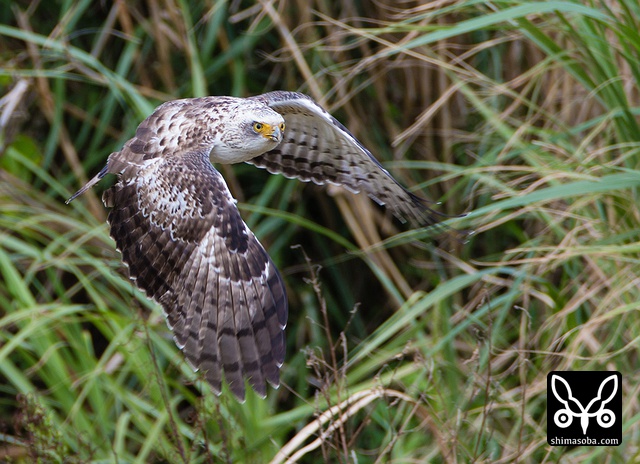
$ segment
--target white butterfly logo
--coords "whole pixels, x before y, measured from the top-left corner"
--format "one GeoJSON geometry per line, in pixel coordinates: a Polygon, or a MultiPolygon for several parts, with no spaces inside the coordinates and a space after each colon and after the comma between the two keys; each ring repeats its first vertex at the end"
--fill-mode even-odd
{"type": "Polygon", "coordinates": [[[617,392],[618,386],[618,379],[616,375],[612,375],[603,380],[599,387],[597,396],[591,400],[587,406],[583,407],[581,403],[573,396],[572,391],[567,381],[561,377],[554,374],[551,382],[552,390],[555,396],[565,407],[557,411],[554,415],[554,421],[557,426],[561,428],[565,428],[570,426],[574,417],[579,417],[582,429],[585,436],[588,427],[590,418],[595,417],[599,426],[605,428],[609,428],[616,422],[616,415],[609,409],[605,409],[605,405],[611,401],[617,392]],[[605,387],[608,382],[613,382],[612,393],[605,399],[602,398],[605,387]],[[561,383],[564,387],[564,392],[559,388],[561,383]]]}

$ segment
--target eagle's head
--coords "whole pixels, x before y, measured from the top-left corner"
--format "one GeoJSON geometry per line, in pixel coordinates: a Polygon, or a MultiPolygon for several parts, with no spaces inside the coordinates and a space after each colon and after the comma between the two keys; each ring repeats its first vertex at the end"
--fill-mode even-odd
{"type": "Polygon", "coordinates": [[[285,128],[285,121],[282,115],[262,103],[244,99],[239,99],[226,106],[224,117],[224,123],[219,126],[219,137],[211,152],[211,161],[223,163],[235,163],[245,161],[260,155],[273,149],[283,140],[285,128]]]}

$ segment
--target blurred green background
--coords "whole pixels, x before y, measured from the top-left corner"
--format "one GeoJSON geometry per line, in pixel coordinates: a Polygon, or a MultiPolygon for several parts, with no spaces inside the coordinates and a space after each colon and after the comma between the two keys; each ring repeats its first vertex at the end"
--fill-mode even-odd
{"type": "Polygon", "coordinates": [[[2,462],[337,462],[341,463],[492,462],[630,462],[640,460],[640,314],[639,145],[640,5],[637,1],[549,2],[402,1],[161,1],[33,1],[3,2],[0,9],[0,456],[2,462]],[[114,180],[110,178],[67,207],[63,201],[101,168],[110,152],[118,151],[152,109],[169,99],[210,95],[248,96],[275,89],[296,90],[310,94],[349,128],[405,187],[436,202],[451,231],[413,230],[394,221],[366,197],[289,180],[246,165],[220,167],[247,222],[266,247],[286,280],[290,303],[283,385],[263,400],[251,393],[242,405],[227,391],[217,398],[176,349],[159,307],[146,299],[129,280],[108,232],[100,194],[114,180]],[[551,370],[619,370],[623,380],[623,444],[618,447],[550,447],[546,440],[546,379],[551,370]],[[465,243],[455,231],[475,231],[465,243]]]}

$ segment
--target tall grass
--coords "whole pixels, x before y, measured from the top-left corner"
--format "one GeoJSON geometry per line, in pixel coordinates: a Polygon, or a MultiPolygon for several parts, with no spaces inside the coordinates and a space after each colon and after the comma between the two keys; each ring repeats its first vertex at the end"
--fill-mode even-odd
{"type": "Polygon", "coordinates": [[[2,461],[40,462],[508,462],[630,462],[638,459],[640,296],[638,185],[640,6],[637,2],[352,2],[261,2],[240,7],[237,2],[148,1],[144,2],[39,2],[0,8],[0,84],[4,96],[0,109],[0,416],[2,461]],[[407,186],[437,202],[452,229],[475,231],[464,244],[454,231],[411,230],[393,222],[367,198],[290,181],[246,165],[221,168],[246,219],[286,277],[291,309],[282,387],[262,400],[251,394],[239,405],[227,391],[217,398],[187,365],[171,338],[159,308],[144,297],[129,280],[108,233],[99,196],[107,181],[68,207],[63,202],[133,134],[136,126],[161,100],[209,94],[251,95],[276,88],[304,91],[323,103],[407,186]],[[546,441],[546,377],[551,370],[606,370],[621,371],[624,402],[622,447],[550,447],[546,441]]]}

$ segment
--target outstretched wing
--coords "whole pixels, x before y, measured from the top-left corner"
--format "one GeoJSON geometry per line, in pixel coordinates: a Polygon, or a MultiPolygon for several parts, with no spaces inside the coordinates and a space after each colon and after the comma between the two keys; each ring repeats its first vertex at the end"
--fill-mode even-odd
{"type": "Polygon", "coordinates": [[[379,204],[384,205],[397,217],[403,221],[408,220],[419,227],[438,223],[438,213],[429,208],[427,201],[406,190],[389,174],[363,145],[339,122],[307,95],[295,92],[275,91],[251,98],[265,103],[284,117],[286,125],[284,140],[278,147],[247,162],[266,169],[273,174],[280,173],[287,177],[316,183],[320,185],[330,183],[343,186],[355,193],[363,191],[379,204]]]}
{"type": "Polygon", "coordinates": [[[111,210],[108,217],[112,235],[136,285],[163,307],[177,343],[194,369],[204,371],[207,380],[216,392],[220,393],[222,373],[234,394],[242,400],[245,394],[244,377],[261,396],[266,396],[266,382],[279,386],[279,370],[285,355],[284,331],[288,310],[284,284],[277,270],[264,249],[242,220],[224,179],[212,166],[206,153],[187,153],[167,158],[159,158],[150,162],[134,176],[123,178],[104,194],[103,201],[111,210]]]}

